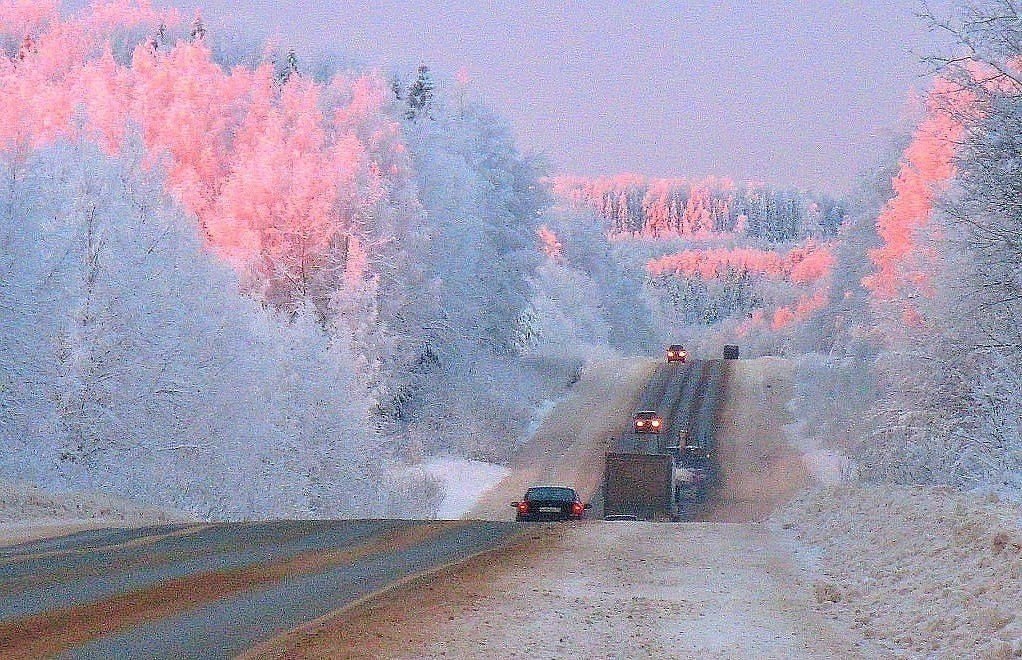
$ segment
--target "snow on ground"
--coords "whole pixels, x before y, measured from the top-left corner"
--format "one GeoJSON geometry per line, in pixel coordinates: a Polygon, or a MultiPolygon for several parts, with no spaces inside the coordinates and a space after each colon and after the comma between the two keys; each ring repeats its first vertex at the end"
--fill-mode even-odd
{"type": "MultiPolygon", "coordinates": [[[[784,407],[790,395],[791,367],[785,361],[765,359],[731,364],[729,382],[739,396],[726,397],[721,419],[730,427],[721,439],[727,497],[713,513],[714,520],[741,520],[743,524],[672,524],[592,522],[531,526],[521,544],[481,556],[320,621],[316,626],[280,638],[266,657],[632,658],[739,658],[858,657],[860,637],[817,610],[814,574],[804,568],[793,542],[767,525],[748,521],[765,519],[775,507],[788,501],[806,482],[798,451],[788,445],[782,427],[791,420],[784,407]]],[[[512,463],[512,474],[483,498],[470,514],[498,519],[511,515],[507,502],[535,482],[578,483],[586,497],[599,482],[607,439],[628,424],[641,388],[656,362],[636,359],[611,361],[589,370],[571,397],[562,401],[512,463]]]]}
{"type": "Polygon", "coordinates": [[[1019,618],[1022,595],[1022,507],[942,488],[843,485],[806,493],[774,516],[773,522],[786,529],[818,559],[819,578],[814,586],[819,609],[857,630],[876,647],[875,655],[909,658],[1004,658],[1022,656],[1022,622],[1019,618]]]}
{"type": "Polygon", "coordinates": [[[772,357],[724,362],[727,387],[718,417],[716,453],[720,469],[720,485],[712,502],[698,519],[713,522],[762,522],[779,506],[787,502],[811,482],[803,454],[791,444],[783,429],[793,421],[786,405],[793,395],[794,366],[789,360],[772,357]]]}
{"type": "Polygon", "coordinates": [[[140,507],[122,499],[95,493],[51,493],[31,484],[16,482],[0,482],[0,546],[14,544],[45,537],[56,536],[86,529],[106,527],[134,527],[190,520],[185,514],[153,508],[140,507]]]}
{"type": "Polygon", "coordinates": [[[518,546],[485,554],[424,581],[403,586],[269,646],[262,657],[415,658],[849,658],[859,657],[853,637],[828,625],[825,617],[816,611],[811,581],[793,559],[787,543],[761,524],[671,524],[594,522],[571,525],[536,525],[518,546]]]}
{"type": "Polygon", "coordinates": [[[444,496],[437,513],[437,519],[458,519],[468,512],[476,503],[482,494],[493,487],[508,475],[510,471],[507,467],[479,461],[445,457],[436,457],[418,467],[434,478],[442,482],[444,487],[444,496]]]}
{"type": "Polygon", "coordinates": [[[560,400],[550,399],[545,399],[537,407],[531,418],[529,423],[523,434],[527,443],[541,426],[544,421],[557,405],[560,400]]]}

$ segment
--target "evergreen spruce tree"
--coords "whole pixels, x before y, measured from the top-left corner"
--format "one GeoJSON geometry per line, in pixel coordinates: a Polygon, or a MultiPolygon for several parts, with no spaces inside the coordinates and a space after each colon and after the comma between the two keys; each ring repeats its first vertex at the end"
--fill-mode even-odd
{"type": "Polygon", "coordinates": [[[405,115],[409,119],[414,120],[422,116],[428,116],[432,105],[434,85],[428,67],[424,65],[420,65],[417,72],[417,76],[415,81],[408,90],[407,101],[409,108],[405,115]]]}

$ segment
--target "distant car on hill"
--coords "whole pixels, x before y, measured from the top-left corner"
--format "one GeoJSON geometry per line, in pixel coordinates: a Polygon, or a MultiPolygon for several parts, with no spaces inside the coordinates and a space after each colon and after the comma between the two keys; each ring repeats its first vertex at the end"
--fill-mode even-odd
{"type": "Polygon", "coordinates": [[[687,352],[682,345],[670,345],[667,350],[667,362],[676,362],[685,363],[687,358],[687,352]]]}
{"type": "Polygon", "coordinates": [[[663,419],[656,411],[648,410],[636,412],[634,419],[634,429],[636,433],[660,433],[663,426],[663,419]]]}
{"type": "Polygon", "coordinates": [[[516,521],[536,521],[579,520],[583,518],[585,510],[591,508],[591,504],[581,502],[575,490],[567,487],[553,486],[530,487],[521,501],[512,502],[511,506],[516,509],[516,521]]]}
{"type": "Polygon", "coordinates": [[[739,359],[739,345],[725,345],[723,348],[723,359],[739,359]]]}

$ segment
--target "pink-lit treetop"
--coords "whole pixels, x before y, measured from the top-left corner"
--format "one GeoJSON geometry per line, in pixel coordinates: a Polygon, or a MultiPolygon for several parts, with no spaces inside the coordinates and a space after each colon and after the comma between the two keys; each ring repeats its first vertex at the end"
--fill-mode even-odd
{"type": "Polygon", "coordinates": [[[537,234],[540,240],[541,248],[545,255],[550,259],[556,262],[564,262],[563,246],[555,232],[545,225],[538,227],[537,234]]]}
{"type": "Polygon", "coordinates": [[[736,331],[739,336],[747,336],[761,329],[766,328],[775,331],[780,331],[802,322],[813,316],[814,313],[826,307],[830,303],[829,289],[825,287],[810,293],[801,295],[796,301],[788,305],[782,305],[771,310],[755,310],[750,317],[741,323],[736,331]]]}
{"type": "Polygon", "coordinates": [[[272,301],[286,306],[299,298],[361,279],[365,265],[363,226],[388,189],[387,178],[405,176],[407,159],[397,125],[384,114],[385,86],[376,74],[317,82],[299,74],[280,80],[270,62],[226,70],[215,62],[201,33],[175,40],[166,35],[182,22],[174,11],[155,10],[146,0],[97,3],[76,16],[60,16],[55,2],[1,0],[0,5],[0,40],[11,45],[0,59],[0,150],[12,156],[60,139],[94,139],[110,153],[117,153],[131,134],[138,131],[149,164],[165,167],[168,190],[195,218],[208,246],[241,270],[246,279],[272,301]],[[136,46],[129,61],[119,61],[113,48],[119,36],[141,30],[153,35],[136,46]]]}
{"type": "Polygon", "coordinates": [[[876,268],[875,272],[864,279],[863,283],[879,300],[890,300],[900,296],[909,297],[914,294],[928,294],[927,261],[933,259],[923,234],[929,225],[935,201],[946,189],[955,172],[954,159],[965,128],[950,107],[956,107],[960,110],[971,103],[968,93],[955,84],[938,78],[927,100],[925,116],[903,154],[899,170],[893,181],[894,195],[887,203],[876,220],[877,230],[883,241],[882,246],[870,251],[870,257],[876,268]]]}
{"type": "Polygon", "coordinates": [[[746,183],[739,185],[729,179],[712,177],[696,180],[676,178],[653,178],[632,174],[596,177],[560,176],[551,180],[553,191],[564,203],[594,211],[605,221],[612,237],[655,239],[686,237],[707,237],[724,233],[746,234],[774,241],[785,241],[832,235],[844,218],[843,207],[834,200],[804,192],[771,188],[761,183],[746,183]]]}
{"type": "Polygon", "coordinates": [[[728,272],[757,274],[776,279],[786,279],[799,284],[809,284],[829,275],[834,263],[834,256],[829,245],[818,245],[810,241],[785,253],[776,251],[751,248],[715,249],[692,249],[651,260],[647,264],[647,272],[653,277],[668,275],[697,276],[706,279],[718,278],[728,272]]]}

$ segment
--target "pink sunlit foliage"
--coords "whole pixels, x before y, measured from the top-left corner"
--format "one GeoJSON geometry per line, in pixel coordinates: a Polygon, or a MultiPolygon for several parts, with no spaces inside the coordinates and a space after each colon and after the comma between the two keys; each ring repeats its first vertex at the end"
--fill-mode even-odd
{"type": "Polygon", "coordinates": [[[55,0],[6,0],[0,4],[0,22],[6,37],[15,39],[17,43],[21,44],[26,36],[31,42],[31,35],[39,33],[47,23],[59,21],[59,2],[55,0]]]}
{"type": "Polygon", "coordinates": [[[898,173],[893,180],[894,195],[885,205],[876,221],[877,231],[883,241],[883,246],[870,251],[870,257],[876,269],[874,273],[864,278],[863,283],[878,300],[903,299],[906,321],[918,321],[918,314],[905,299],[918,294],[929,295],[927,269],[934,256],[927,244],[926,232],[933,232],[930,222],[936,199],[945,191],[956,172],[954,160],[965,129],[954,110],[962,111],[973,102],[972,95],[955,84],[938,78],[926,102],[926,115],[914,134],[911,142],[904,152],[898,173]]]}
{"type": "Polygon", "coordinates": [[[647,264],[647,272],[653,277],[668,275],[697,276],[706,279],[718,278],[729,271],[761,275],[775,279],[786,278],[798,284],[809,284],[828,276],[835,262],[830,246],[818,245],[810,241],[783,254],[777,251],[748,248],[689,250],[651,260],[647,264]]]}
{"type": "Polygon", "coordinates": [[[556,262],[564,262],[563,247],[555,232],[545,225],[541,225],[537,230],[537,234],[540,239],[542,251],[550,259],[556,262]]]}
{"type": "Polygon", "coordinates": [[[726,200],[713,201],[714,195],[734,190],[734,183],[727,179],[709,178],[696,182],[674,178],[653,179],[637,175],[625,173],[613,176],[595,177],[560,176],[552,180],[553,191],[562,199],[576,205],[591,208],[612,223],[611,234],[625,233],[652,238],[660,238],[710,232],[717,230],[715,223],[729,212],[726,200]]]}
{"type": "Polygon", "coordinates": [[[385,85],[375,74],[317,82],[298,74],[281,83],[269,62],[226,70],[216,63],[202,36],[166,44],[165,28],[181,23],[176,11],[157,11],[147,2],[108,2],[96,4],[76,16],[60,17],[54,3],[32,3],[8,0],[0,3],[0,31],[5,42],[28,44],[0,59],[0,150],[13,155],[63,139],[90,138],[115,155],[137,127],[149,164],[164,167],[168,191],[195,217],[207,245],[241,271],[243,279],[276,305],[290,307],[309,294],[324,300],[341,284],[358,285],[367,268],[365,224],[390,188],[387,179],[407,176],[407,158],[398,125],[384,113],[385,85]],[[129,62],[118,62],[111,47],[123,30],[141,28],[160,35],[137,45],[129,62]]]}
{"type": "Polygon", "coordinates": [[[771,329],[779,330],[806,319],[815,312],[825,307],[829,301],[828,290],[822,289],[811,294],[801,296],[792,306],[783,306],[774,310],[771,321],[771,329]]]}
{"type": "Polygon", "coordinates": [[[799,296],[795,302],[789,305],[782,305],[770,310],[759,309],[752,312],[749,318],[742,322],[736,329],[736,334],[741,337],[749,336],[761,330],[781,331],[810,319],[813,315],[826,307],[830,302],[829,288],[825,287],[813,292],[799,296]]]}
{"type": "Polygon", "coordinates": [[[618,239],[668,240],[677,238],[718,239],[723,234],[740,234],[764,238],[772,242],[783,242],[813,237],[832,236],[845,217],[840,202],[806,192],[772,188],[761,183],[737,184],[729,179],[713,177],[697,180],[670,178],[650,178],[632,174],[622,174],[614,176],[591,177],[569,176],[554,177],[551,182],[554,193],[566,204],[596,212],[606,225],[610,237],[618,239]]]}

